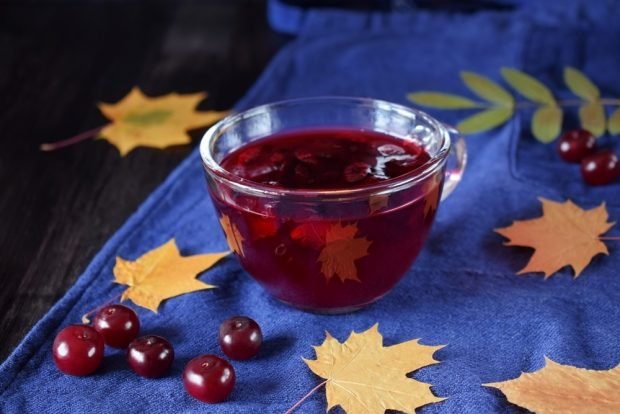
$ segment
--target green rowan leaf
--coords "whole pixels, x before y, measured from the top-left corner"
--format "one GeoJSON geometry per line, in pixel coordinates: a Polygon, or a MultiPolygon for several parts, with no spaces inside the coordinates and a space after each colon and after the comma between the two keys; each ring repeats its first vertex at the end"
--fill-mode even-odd
{"type": "Polygon", "coordinates": [[[501,73],[505,80],[518,92],[525,97],[532,101],[551,106],[557,105],[556,102],[550,89],[540,82],[531,76],[521,71],[511,68],[501,68],[501,73]]]}
{"type": "Polygon", "coordinates": [[[463,71],[461,73],[461,77],[466,86],[473,92],[481,98],[489,102],[497,104],[500,106],[512,107],[514,103],[514,100],[511,94],[505,89],[495,82],[488,78],[472,72],[463,71]]]}
{"type": "Polygon", "coordinates": [[[581,106],[579,110],[579,116],[582,127],[598,137],[604,134],[606,127],[605,110],[602,104],[595,102],[588,102],[581,106]]]}
{"type": "Polygon", "coordinates": [[[554,140],[559,135],[561,128],[563,112],[559,107],[552,105],[544,105],[533,114],[531,126],[533,135],[540,141],[544,143],[548,143],[554,140]]]}
{"type": "Polygon", "coordinates": [[[608,129],[611,135],[616,135],[620,134],[620,108],[616,110],[615,110],[609,118],[608,121],[608,129]]]}
{"type": "Polygon", "coordinates": [[[584,74],[580,71],[571,67],[566,67],[564,70],[564,81],[572,93],[590,102],[598,100],[600,96],[600,92],[597,86],[584,74]]]}
{"type": "Polygon", "coordinates": [[[418,92],[416,93],[411,93],[407,95],[408,99],[413,102],[424,106],[442,109],[453,109],[474,108],[481,107],[481,104],[468,98],[457,95],[444,93],[432,92],[418,92]]]}
{"type": "Polygon", "coordinates": [[[513,112],[513,108],[498,107],[500,108],[493,108],[481,111],[463,120],[457,125],[457,129],[464,134],[471,134],[489,130],[502,124],[511,118],[513,112]]]}

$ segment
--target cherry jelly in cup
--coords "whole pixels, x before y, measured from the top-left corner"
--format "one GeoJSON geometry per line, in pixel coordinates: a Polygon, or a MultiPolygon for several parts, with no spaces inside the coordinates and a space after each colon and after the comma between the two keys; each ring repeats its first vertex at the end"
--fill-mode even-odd
{"type": "Polygon", "coordinates": [[[225,118],[210,129],[202,140],[200,149],[210,193],[230,247],[238,257],[244,269],[270,293],[282,301],[303,309],[334,313],[354,310],[381,298],[402,278],[422,248],[434,219],[439,201],[457,186],[465,165],[466,155],[463,140],[451,147],[450,130],[423,112],[380,100],[357,98],[324,97],[293,100],[264,105],[225,118]]]}

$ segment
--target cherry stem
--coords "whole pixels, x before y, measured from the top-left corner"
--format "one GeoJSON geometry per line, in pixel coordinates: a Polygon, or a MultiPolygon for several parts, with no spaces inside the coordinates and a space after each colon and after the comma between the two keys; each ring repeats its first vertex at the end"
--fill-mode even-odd
{"type": "Polygon", "coordinates": [[[620,237],[599,237],[600,240],[607,240],[616,241],[620,241],[620,237]]]}
{"type": "Polygon", "coordinates": [[[84,324],[90,323],[89,322],[89,316],[98,311],[102,308],[109,305],[118,299],[122,296],[122,293],[116,295],[107,301],[103,304],[95,308],[88,311],[83,315],[81,319],[84,324]]]}
{"type": "Polygon", "coordinates": [[[303,402],[318,390],[318,389],[326,384],[327,380],[325,380],[316,386],[311,390],[304,396],[285,412],[284,414],[290,414],[294,412],[303,402]]]}
{"type": "Polygon", "coordinates": [[[110,124],[106,124],[81,133],[67,139],[59,141],[52,143],[45,143],[41,144],[40,149],[42,151],[52,151],[78,143],[85,140],[93,137],[105,127],[110,124]]]}

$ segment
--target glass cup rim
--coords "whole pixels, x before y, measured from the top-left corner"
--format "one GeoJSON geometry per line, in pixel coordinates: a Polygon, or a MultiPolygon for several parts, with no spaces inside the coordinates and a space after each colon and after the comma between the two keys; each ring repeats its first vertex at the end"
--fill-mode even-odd
{"type": "Polygon", "coordinates": [[[444,125],[433,117],[424,112],[414,108],[380,99],[360,97],[336,96],[320,96],[316,97],[296,98],[271,102],[228,115],[209,128],[202,137],[199,148],[204,169],[215,178],[229,186],[235,190],[249,195],[263,197],[288,197],[306,200],[314,198],[319,198],[324,201],[344,201],[372,196],[389,194],[414,185],[423,181],[442,167],[450,151],[451,140],[449,131],[444,125]],[[435,133],[442,141],[438,150],[429,160],[414,170],[395,178],[356,188],[338,189],[292,189],[275,187],[259,183],[242,178],[225,169],[215,160],[211,151],[216,140],[231,126],[238,122],[274,108],[317,103],[334,104],[348,104],[352,106],[386,107],[404,113],[408,113],[424,119],[433,128],[435,133]]]}

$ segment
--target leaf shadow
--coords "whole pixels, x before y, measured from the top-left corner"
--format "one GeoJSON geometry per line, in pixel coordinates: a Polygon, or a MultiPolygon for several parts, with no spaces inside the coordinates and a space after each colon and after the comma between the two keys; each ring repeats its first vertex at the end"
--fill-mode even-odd
{"type": "Polygon", "coordinates": [[[100,369],[96,371],[96,375],[104,376],[110,373],[125,371],[132,373],[131,369],[128,364],[126,358],[126,350],[122,349],[114,349],[111,354],[106,354],[100,369]]]}
{"type": "Polygon", "coordinates": [[[293,346],[297,339],[293,336],[287,335],[281,335],[269,338],[264,341],[261,347],[261,350],[255,359],[260,360],[266,360],[272,358],[277,355],[286,354],[287,350],[293,346]]]}
{"type": "Polygon", "coordinates": [[[229,399],[230,401],[241,402],[249,402],[256,403],[256,395],[272,395],[278,386],[278,380],[266,378],[257,373],[257,377],[237,378],[232,394],[229,399]]]}
{"type": "Polygon", "coordinates": [[[534,414],[533,412],[523,407],[517,405],[509,401],[505,395],[499,389],[492,387],[484,387],[487,392],[491,394],[503,403],[503,405],[510,408],[512,412],[519,414],[534,414]]]}
{"type": "Polygon", "coordinates": [[[168,375],[174,376],[177,377],[181,377],[185,368],[185,367],[190,360],[193,359],[193,356],[190,357],[186,356],[180,356],[182,357],[175,356],[175,358],[171,367],[168,375]]]}

